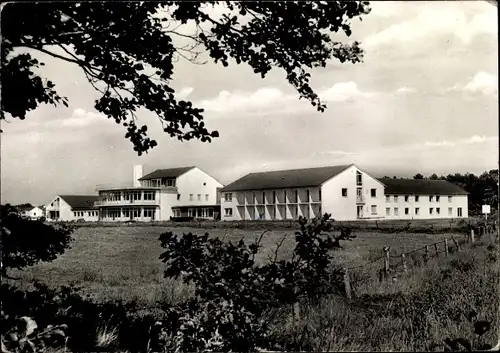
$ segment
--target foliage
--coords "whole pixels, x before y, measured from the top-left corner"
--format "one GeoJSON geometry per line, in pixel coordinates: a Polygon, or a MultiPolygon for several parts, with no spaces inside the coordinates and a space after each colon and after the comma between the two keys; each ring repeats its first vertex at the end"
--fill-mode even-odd
{"type": "Polygon", "coordinates": [[[95,103],[95,109],[127,128],[126,137],[130,139],[139,155],[156,146],[156,142],[147,137],[147,126],[138,127],[136,113],[141,107],[157,115],[166,133],[181,140],[199,139],[204,143],[218,136],[217,131],[209,132],[203,122],[203,109],[194,107],[190,101],[176,100],[171,83],[177,59],[183,57],[197,64],[202,46],[214,62],[227,67],[231,60],[249,65],[257,75],[265,77],[273,67],[285,71],[287,81],[307,100],[321,112],[326,107],[310,86],[310,68],[325,67],[329,60],[336,59],[342,62],[360,62],[363,55],[358,43],[346,44],[332,39],[329,32],[344,32],[348,37],[351,33],[349,20],[367,14],[371,11],[366,1],[340,2],[264,2],[226,1],[221,3],[232,13],[218,18],[206,12],[216,1],[203,1],[191,2],[169,1],[164,2],[124,2],[8,3],[2,9],[1,83],[2,93],[0,119],[5,119],[4,111],[14,118],[24,119],[29,111],[36,109],[42,103],[68,106],[67,98],[60,95],[50,78],[41,77],[39,73],[44,63],[30,53],[42,53],[78,66],[101,97],[95,103]],[[175,45],[178,38],[187,41],[187,45],[175,45]],[[195,33],[185,33],[189,26],[195,29],[195,33]]]}
{"type": "Polygon", "coordinates": [[[70,245],[72,228],[66,225],[58,224],[53,226],[45,224],[38,220],[29,220],[20,217],[11,205],[7,204],[0,206],[1,246],[1,269],[2,275],[7,276],[8,269],[20,269],[30,266],[37,264],[35,263],[53,261],[56,257],[64,252],[70,245]]]}
{"type": "Polygon", "coordinates": [[[170,332],[177,334],[175,341],[178,348],[183,351],[196,351],[210,349],[241,351],[253,350],[258,346],[262,347],[271,345],[266,339],[269,328],[269,321],[265,314],[274,309],[306,299],[316,299],[334,289],[342,290],[342,270],[330,268],[331,250],[340,247],[339,240],[348,240],[352,238],[350,231],[342,231],[340,235],[331,234],[333,223],[328,214],[308,222],[305,218],[299,218],[300,230],[295,233],[296,244],[291,260],[278,260],[279,243],[270,262],[264,265],[256,265],[255,260],[264,232],[254,244],[246,245],[242,239],[236,245],[231,242],[226,243],[217,238],[209,238],[207,233],[200,236],[189,233],[179,237],[168,231],[160,236],[161,246],[167,250],[160,257],[166,264],[165,277],[179,278],[188,283],[194,283],[196,289],[194,298],[170,315],[170,332]],[[216,347],[206,346],[215,334],[219,335],[216,347]]]}

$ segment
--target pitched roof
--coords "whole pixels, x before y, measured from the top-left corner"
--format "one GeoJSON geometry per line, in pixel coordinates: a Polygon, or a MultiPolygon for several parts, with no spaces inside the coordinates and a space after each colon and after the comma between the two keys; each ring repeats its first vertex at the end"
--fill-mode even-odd
{"type": "Polygon", "coordinates": [[[385,194],[405,194],[428,195],[467,195],[468,193],[458,186],[445,180],[414,179],[401,179],[381,178],[380,181],[386,185],[385,194]]]}
{"type": "Polygon", "coordinates": [[[73,210],[78,210],[91,209],[95,208],[93,203],[99,200],[99,196],[93,195],[59,195],[60,197],[61,198],[69,204],[73,210]]]}
{"type": "Polygon", "coordinates": [[[251,173],[222,188],[222,192],[231,191],[256,190],[314,186],[318,186],[352,166],[353,165],[343,165],[323,167],[275,171],[251,173]]]}
{"type": "Polygon", "coordinates": [[[190,166],[190,167],[168,168],[170,169],[159,169],[140,178],[138,179],[141,180],[146,180],[160,178],[175,178],[185,173],[194,168],[196,168],[194,166],[190,166]]]}

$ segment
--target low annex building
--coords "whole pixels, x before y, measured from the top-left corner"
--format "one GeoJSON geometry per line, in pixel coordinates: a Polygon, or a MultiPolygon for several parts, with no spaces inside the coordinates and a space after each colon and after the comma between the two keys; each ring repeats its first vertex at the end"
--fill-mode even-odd
{"type": "Polygon", "coordinates": [[[386,185],[385,192],[385,218],[390,219],[428,219],[451,218],[468,218],[468,193],[459,187],[445,180],[413,179],[397,179],[383,178],[379,180],[386,185]]]}
{"type": "Polygon", "coordinates": [[[78,221],[76,220],[94,221],[98,221],[98,209],[93,205],[98,199],[98,195],[58,195],[49,203],[45,206],[46,218],[49,221],[78,221]]]}
{"type": "Polygon", "coordinates": [[[217,219],[220,215],[220,201],[219,190],[223,185],[212,177],[195,166],[163,169],[159,169],[143,176],[143,169],[141,165],[134,166],[133,185],[127,187],[123,186],[98,188],[99,198],[95,204],[99,208],[100,220],[105,221],[126,221],[130,220],[143,221],[164,221],[179,217],[192,217],[200,219],[217,219]]]}
{"type": "Polygon", "coordinates": [[[327,213],[331,214],[333,219],[340,220],[375,219],[384,218],[385,207],[384,186],[381,182],[355,165],[351,164],[335,166],[251,173],[226,186],[221,190],[223,195],[222,203],[223,215],[222,220],[288,220],[297,219],[301,216],[311,218],[327,213]]]}

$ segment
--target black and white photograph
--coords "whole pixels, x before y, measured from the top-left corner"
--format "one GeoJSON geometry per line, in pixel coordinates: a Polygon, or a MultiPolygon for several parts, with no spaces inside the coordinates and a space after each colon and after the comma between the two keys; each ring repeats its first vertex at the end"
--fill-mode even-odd
{"type": "Polygon", "coordinates": [[[0,3],[0,152],[1,351],[6,353],[153,352],[420,352],[500,351],[499,119],[498,84],[498,1],[273,1],[13,1],[0,3]]]}

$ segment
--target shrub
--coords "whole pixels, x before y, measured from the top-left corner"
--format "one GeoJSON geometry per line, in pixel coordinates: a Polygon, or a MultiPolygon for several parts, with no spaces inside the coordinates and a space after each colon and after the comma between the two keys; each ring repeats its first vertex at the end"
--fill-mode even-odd
{"type": "Polygon", "coordinates": [[[209,238],[207,233],[200,236],[188,233],[179,238],[170,231],[160,236],[161,246],[167,250],[159,257],[167,264],[164,276],[176,278],[195,285],[195,296],[188,302],[178,307],[167,309],[169,320],[163,324],[165,343],[183,351],[197,351],[211,349],[241,351],[253,350],[259,347],[272,347],[272,342],[267,338],[269,330],[269,321],[265,316],[271,309],[305,300],[315,300],[334,289],[343,290],[342,270],[330,267],[331,250],[340,247],[340,241],[352,239],[350,228],[343,228],[338,236],[332,234],[333,222],[328,215],[308,221],[304,217],[299,219],[300,230],[295,233],[296,244],[291,261],[277,260],[277,254],[282,242],[277,245],[274,257],[266,265],[256,265],[254,259],[260,248],[260,242],[265,233],[264,231],[255,243],[246,246],[242,238],[238,243],[224,242],[217,238],[209,238]]]}

